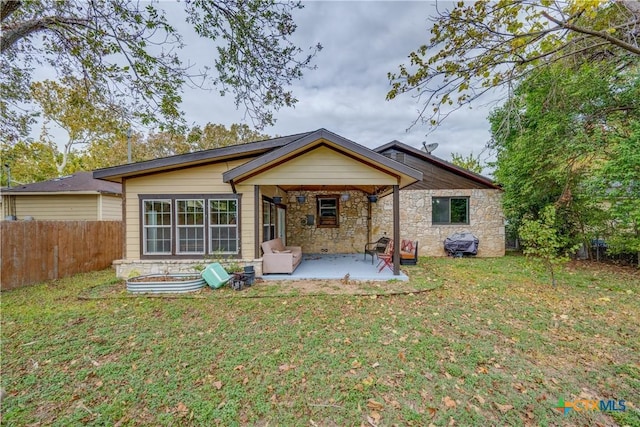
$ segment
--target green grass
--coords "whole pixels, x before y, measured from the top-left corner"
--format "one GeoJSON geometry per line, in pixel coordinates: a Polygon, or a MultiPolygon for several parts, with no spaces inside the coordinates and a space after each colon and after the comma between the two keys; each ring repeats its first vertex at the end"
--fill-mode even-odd
{"type": "MultiPolygon", "coordinates": [[[[500,259],[421,259],[418,266],[407,266],[411,286],[427,292],[383,296],[305,295],[270,284],[258,285],[251,293],[207,290],[190,297],[162,297],[128,296],[109,270],[2,293],[2,386],[7,394],[2,403],[2,425],[174,425],[430,425],[520,425],[640,425],[637,399],[640,388],[640,273],[636,270],[573,263],[559,274],[559,288],[551,288],[544,274],[531,270],[523,258],[511,256],[500,259]],[[625,400],[627,411],[618,413],[574,412],[564,415],[553,409],[561,396],[566,401],[585,398],[625,400]]],[[[362,290],[378,293],[375,284],[363,284],[362,290]]],[[[327,282],[328,290],[338,285],[327,282]]]]}

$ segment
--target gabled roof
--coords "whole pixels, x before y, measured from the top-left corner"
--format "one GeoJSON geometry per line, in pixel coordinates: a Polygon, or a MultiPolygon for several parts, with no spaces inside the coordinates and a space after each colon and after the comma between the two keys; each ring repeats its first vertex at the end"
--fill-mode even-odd
{"type": "Polygon", "coordinates": [[[102,179],[121,183],[122,178],[156,172],[221,161],[259,155],[285,145],[291,142],[304,137],[311,132],[306,132],[267,140],[224,147],[177,155],[140,162],[99,169],[93,172],[94,178],[102,179]]]}
{"type": "Polygon", "coordinates": [[[375,152],[382,153],[390,149],[396,149],[405,152],[434,165],[484,185],[497,189],[502,188],[497,185],[491,179],[458,166],[432,155],[396,140],[395,140],[374,149],[375,152]]]}
{"type": "Polygon", "coordinates": [[[93,172],[78,172],[71,175],[40,182],[16,186],[17,187],[3,188],[2,195],[19,194],[42,195],[57,193],[92,194],[111,194],[122,195],[121,184],[93,178],[93,172]]]}
{"type": "Polygon", "coordinates": [[[423,178],[422,172],[375,152],[368,148],[340,136],[325,129],[319,129],[285,145],[228,171],[223,173],[223,182],[229,182],[238,181],[253,175],[298,155],[320,144],[325,144],[345,154],[352,156],[360,161],[375,165],[379,168],[403,178],[404,184],[414,182],[423,178]]]}

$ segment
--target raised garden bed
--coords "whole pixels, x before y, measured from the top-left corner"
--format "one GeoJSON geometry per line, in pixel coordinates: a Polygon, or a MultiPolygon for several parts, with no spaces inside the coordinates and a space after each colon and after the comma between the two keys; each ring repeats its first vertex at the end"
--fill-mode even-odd
{"type": "Polygon", "coordinates": [[[135,293],[180,293],[196,291],[206,286],[205,280],[200,275],[192,273],[176,273],[172,274],[156,274],[137,276],[126,280],[127,291],[135,293]]]}

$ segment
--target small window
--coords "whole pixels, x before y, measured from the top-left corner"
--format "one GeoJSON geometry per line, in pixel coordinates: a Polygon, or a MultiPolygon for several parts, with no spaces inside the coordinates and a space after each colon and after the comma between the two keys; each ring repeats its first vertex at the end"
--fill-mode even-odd
{"type": "Polygon", "coordinates": [[[210,236],[209,253],[232,254],[239,254],[238,226],[237,224],[238,212],[238,202],[235,200],[221,199],[209,199],[209,232],[210,236]]]}
{"type": "Polygon", "coordinates": [[[469,224],[469,197],[434,197],[432,200],[432,224],[469,224]]]}
{"type": "Polygon", "coordinates": [[[339,196],[335,195],[324,195],[317,197],[317,215],[318,219],[317,224],[318,227],[339,227],[339,196]]]}

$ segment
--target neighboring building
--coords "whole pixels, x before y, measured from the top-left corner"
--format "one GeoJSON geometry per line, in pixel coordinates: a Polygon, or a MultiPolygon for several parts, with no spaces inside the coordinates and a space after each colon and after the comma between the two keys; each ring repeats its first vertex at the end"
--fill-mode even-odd
{"type": "Polygon", "coordinates": [[[121,184],[94,179],[92,172],[79,172],[72,175],[57,178],[46,181],[7,188],[3,188],[1,192],[3,219],[25,220],[23,219],[45,220],[122,220],[122,197],[121,184]]]}
{"type": "MultiPolygon", "coordinates": [[[[479,256],[498,256],[504,254],[504,230],[499,200],[500,190],[487,179],[430,156],[422,158],[419,151],[398,142],[372,150],[321,128],[317,131],[96,170],[93,177],[122,184],[124,194],[125,258],[115,262],[118,276],[186,269],[195,263],[222,256],[236,258],[255,265],[260,276],[261,242],[280,236],[287,245],[301,246],[304,253],[361,253],[366,243],[377,239],[384,232],[391,237],[420,240],[420,255],[445,255],[441,236],[448,232],[465,230],[480,234],[488,242],[501,242],[501,251],[488,245],[479,256]],[[444,197],[455,206],[461,205],[458,198],[466,201],[466,216],[463,224],[432,225],[432,199],[444,203],[444,197]],[[402,148],[416,158],[415,162],[405,162],[389,153],[402,148]],[[494,221],[490,226],[483,218],[490,215],[494,221]],[[369,202],[368,196],[377,196],[378,203],[369,202]],[[433,227],[439,231],[424,230],[433,227]]],[[[439,219],[445,211],[438,209],[439,219]]]]}

